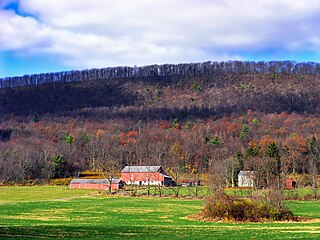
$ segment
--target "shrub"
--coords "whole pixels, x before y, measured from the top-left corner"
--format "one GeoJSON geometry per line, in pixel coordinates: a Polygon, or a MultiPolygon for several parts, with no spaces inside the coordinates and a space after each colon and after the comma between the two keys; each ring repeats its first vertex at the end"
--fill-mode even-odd
{"type": "Polygon", "coordinates": [[[222,143],[219,137],[220,136],[215,136],[214,138],[210,140],[210,144],[213,145],[221,145],[222,143]]]}
{"type": "Polygon", "coordinates": [[[193,91],[202,92],[203,90],[202,86],[198,83],[194,81],[191,86],[191,90],[193,91]]]}
{"type": "Polygon", "coordinates": [[[50,185],[57,186],[68,186],[70,182],[73,179],[71,178],[57,178],[50,180],[50,185]]]}
{"type": "Polygon", "coordinates": [[[246,137],[249,133],[249,129],[247,124],[243,124],[242,129],[242,131],[240,133],[240,138],[242,141],[245,137],[246,139],[246,137]]]}
{"type": "Polygon", "coordinates": [[[282,198],[279,198],[280,195],[270,194],[268,198],[258,199],[242,199],[238,197],[232,196],[228,196],[222,192],[219,196],[211,197],[206,199],[206,203],[204,208],[201,213],[202,217],[206,219],[211,219],[220,221],[224,221],[239,222],[237,221],[246,222],[273,221],[291,220],[294,219],[292,212],[284,205],[282,198]]]}

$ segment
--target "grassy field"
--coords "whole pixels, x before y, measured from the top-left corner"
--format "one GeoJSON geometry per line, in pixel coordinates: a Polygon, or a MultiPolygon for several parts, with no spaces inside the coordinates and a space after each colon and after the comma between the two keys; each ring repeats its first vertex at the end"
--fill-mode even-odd
{"type": "Polygon", "coordinates": [[[81,189],[70,189],[67,187],[45,186],[12,186],[10,187],[0,187],[0,203],[16,202],[29,201],[40,201],[57,200],[66,199],[84,196],[84,195],[88,194],[97,192],[93,190],[81,189]]]}
{"type": "MultiPolygon", "coordinates": [[[[300,189],[283,190],[284,197],[289,200],[300,200],[313,199],[314,193],[311,188],[298,188],[300,189]]],[[[202,198],[212,194],[208,188],[204,186],[199,186],[196,192],[196,187],[180,187],[178,193],[178,197],[197,197],[202,198]]],[[[268,190],[258,189],[259,190],[242,189],[238,188],[232,189],[231,188],[224,191],[229,195],[235,195],[241,197],[251,196],[252,194],[255,196],[263,196],[268,193],[268,190]]],[[[162,196],[166,196],[168,197],[172,196],[176,196],[177,191],[177,187],[169,187],[165,188],[162,188],[161,192],[162,196]]],[[[138,196],[147,196],[148,189],[145,185],[145,187],[133,188],[133,192],[138,196]]],[[[159,196],[159,190],[153,186],[150,186],[149,191],[150,196],[159,196]]],[[[126,186],[126,195],[132,195],[132,191],[131,186],[126,186]]],[[[317,194],[320,195],[319,189],[317,194]]],[[[123,192],[120,190],[120,194],[123,192]]]]}
{"type": "MultiPolygon", "coordinates": [[[[151,197],[110,197],[95,195],[93,191],[87,190],[74,190],[63,187],[0,187],[0,239],[118,239],[320,239],[320,222],[292,223],[223,223],[201,222],[186,219],[188,215],[196,213],[203,207],[203,201],[199,200],[151,197]]],[[[289,207],[293,210],[296,215],[310,217],[320,218],[320,203],[313,201],[293,201],[288,203],[289,207]]]]}

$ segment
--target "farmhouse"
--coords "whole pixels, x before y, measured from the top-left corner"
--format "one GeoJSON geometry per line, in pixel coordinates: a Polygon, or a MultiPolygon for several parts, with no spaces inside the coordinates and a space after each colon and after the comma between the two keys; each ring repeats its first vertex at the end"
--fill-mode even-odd
{"type": "Polygon", "coordinates": [[[253,171],[240,171],[238,175],[238,186],[241,187],[253,187],[254,185],[255,176],[255,172],[253,171]]]}
{"type": "MultiPolygon", "coordinates": [[[[90,189],[109,190],[110,185],[110,181],[106,179],[73,179],[70,183],[70,188],[75,188],[90,189]]],[[[122,180],[118,178],[114,178],[111,182],[111,189],[114,190],[118,190],[123,188],[123,184],[122,180]]]]}
{"type": "Polygon", "coordinates": [[[129,185],[167,185],[172,185],[173,182],[172,177],[165,174],[164,171],[161,166],[125,166],[123,170],[121,172],[121,178],[123,182],[129,185]]]}

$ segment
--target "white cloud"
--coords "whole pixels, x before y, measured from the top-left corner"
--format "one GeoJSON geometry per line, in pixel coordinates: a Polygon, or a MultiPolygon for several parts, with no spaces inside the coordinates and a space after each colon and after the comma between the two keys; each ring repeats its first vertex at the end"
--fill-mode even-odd
{"type": "Polygon", "coordinates": [[[0,50],[14,50],[24,54],[53,54],[60,57],[62,63],[75,68],[159,63],[172,62],[186,62],[214,60],[242,59],[241,54],[247,52],[251,53],[262,52],[271,49],[286,51],[292,51],[304,49],[318,51],[320,34],[317,25],[320,19],[320,0],[294,0],[241,0],[133,0],[20,0],[21,11],[32,15],[27,17],[20,16],[11,11],[5,10],[0,10],[0,50]]]}
{"type": "Polygon", "coordinates": [[[9,11],[0,10],[0,21],[1,25],[0,34],[0,50],[25,50],[29,48],[41,46],[43,43],[45,44],[47,40],[46,36],[43,36],[42,31],[43,33],[43,26],[34,19],[30,17],[24,17],[17,15],[13,12],[9,11]]]}

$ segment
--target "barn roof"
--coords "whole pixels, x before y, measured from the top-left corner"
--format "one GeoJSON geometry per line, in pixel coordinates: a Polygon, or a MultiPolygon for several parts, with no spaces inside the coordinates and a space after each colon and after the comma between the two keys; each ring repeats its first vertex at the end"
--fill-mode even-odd
{"type": "Polygon", "coordinates": [[[125,166],[121,172],[158,172],[161,167],[162,166],[125,166]]]}
{"type": "MultiPolygon", "coordinates": [[[[100,184],[98,183],[103,184],[110,184],[110,181],[106,179],[74,179],[69,183],[80,184],[100,184]]],[[[115,179],[112,179],[112,184],[117,184],[121,182],[121,179],[117,178],[113,178],[115,179]]]]}

